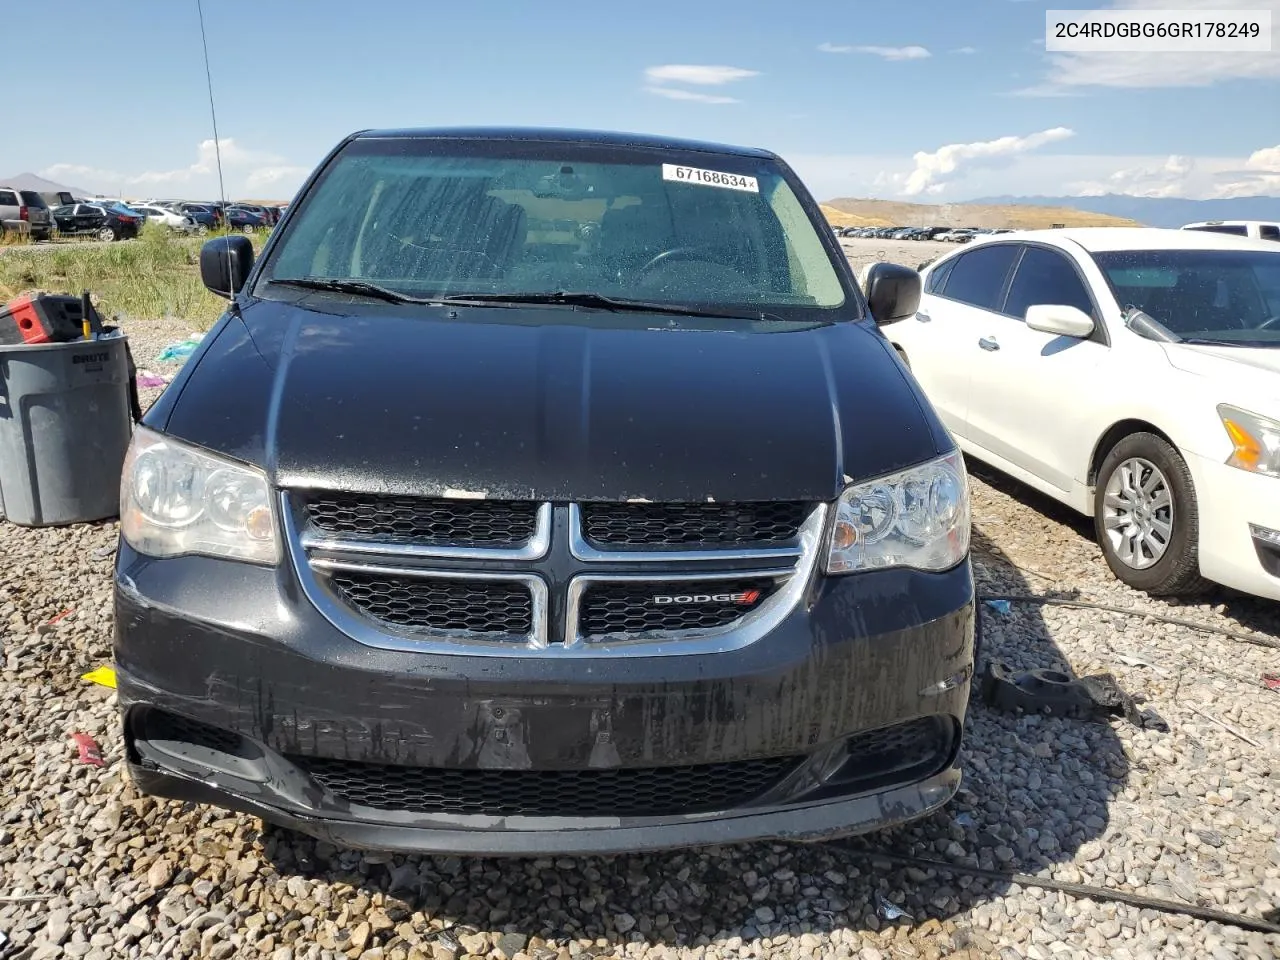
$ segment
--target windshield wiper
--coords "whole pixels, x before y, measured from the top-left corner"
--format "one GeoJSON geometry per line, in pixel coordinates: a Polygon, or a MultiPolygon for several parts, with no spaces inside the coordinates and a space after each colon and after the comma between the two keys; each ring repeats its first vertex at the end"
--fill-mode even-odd
{"type": "Polygon", "coordinates": [[[752,311],[749,317],[706,310],[688,306],[623,298],[617,298],[592,292],[559,290],[550,292],[471,293],[443,298],[446,303],[472,301],[521,304],[545,304],[593,307],[618,312],[637,312],[684,316],[729,319],[752,319],[781,321],[785,319],[768,313],[752,311]]]}
{"type": "Polygon", "coordinates": [[[440,299],[416,298],[364,280],[312,277],[298,277],[296,278],[272,278],[268,282],[272,284],[288,285],[308,289],[344,293],[375,298],[395,303],[430,304],[440,304],[440,299]]]}

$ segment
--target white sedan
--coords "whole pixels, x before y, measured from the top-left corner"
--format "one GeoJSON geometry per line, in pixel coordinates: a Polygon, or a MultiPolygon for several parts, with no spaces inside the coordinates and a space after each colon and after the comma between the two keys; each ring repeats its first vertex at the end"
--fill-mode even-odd
{"type": "Polygon", "coordinates": [[[917,316],[884,328],[964,451],[1094,518],[1098,539],[1113,573],[1133,587],[1158,595],[1194,594],[1209,581],[1280,600],[1280,248],[1272,242],[1188,231],[1131,228],[1033,230],[981,239],[922,270],[924,290],[917,316]]]}
{"type": "Polygon", "coordinates": [[[144,205],[136,205],[132,208],[138,212],[144,214],[149,222],[157,223],[182,232],[197,232],[198,224],[192,218],[160,206],[143,204],[144,205]]]}

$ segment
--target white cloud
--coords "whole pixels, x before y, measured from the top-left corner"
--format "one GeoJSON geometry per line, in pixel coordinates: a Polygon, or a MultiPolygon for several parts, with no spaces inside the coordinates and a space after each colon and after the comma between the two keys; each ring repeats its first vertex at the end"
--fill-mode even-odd
{"type": "Polygon", "coordinates": [[[653,83],[659,84],[671,82],[698,85],[712,85],[717,86],[760,75],[757,71],[732,66],[714,65],[684,65],[671,64],[650,67],[645,70],[645,77],[653,83]]]}
{"type": "Polygon", "coordinates": [[[955,54],[972,55],[978,52],[976,48],[971,46],[963,46],[950,51],[955,54]]]}
{"type": "Polygon", "coordinates": [[[1178,197],[1207,199],[1280,194],[1280,145],[1257,150],[1245,159],[1217,157],[1192,158],[1174,154],[1166,158],[1143,158],[1138,162],[1120,166],[1104,176],[1069,182],[1066,189],[1074,195],[1091,196],[1114,193],[1157,198],[1178,197]]]}
{"type": "Polygon", "coordinates": [[[737,98],[720,94],[705,93],[666,85],[672,83],[700,86],[719,86],[758,76],[760,72],[743,68],[723,65],[689,65],[670,64],[649,67],[644,72],[648,82],[643,89],[648,93],[675,100],[708,104],[732,104],[740,102],[737,98]]]}
{"type": "Polygon", "coordinates": [[[250,171],[245,178],[245,187],[253,189],[257,189],[284,184],[296,188],[311,170],[309,168],[291,165],[280,165],[260,168],[250,171]]]}
{"type": "MultiPolygon", "coordinates": [[[[1259,149],[1246,156],[1197,155],[1188,156],[1144,155],[1052,153],[1053,146],[1004,156],[987,163],[967,163],[942,194],[927,191],[913,199],[934,203],[953,196],[957,202],[991,196],[1078,195],[1103,192],[1142,192],[1163,195],[1202,199],[1260,195],[1280,196],[1280,145],[1259,149]],[[1121,171],[1128,174],[1116,181],[1112,177],[1121,171]]],[[[789,151],[782,142],[780,151],[819,199],[838,197],[898,197],[913,163],[911,156],[878,154],[809,154],[789,151]]]]}
{"type": "Polygon", "coordinates": [[[1073,195],[1086,196],[1098,196],[1113,193],[1156,198],[1180,197],[1186,195],[1196,168],[1195,160],[1181,155],[1170,155],[1165,161],[1118,169],[1103,181],[1083,181],[1070,184],[1068,188],[1073,195]]]}
{"type": "Polygon", "coordinates": [[[902,195],[915,196],[925,193],[933,194],[940,193],[962,168],[988,166],[999,163],[1010,157],[1074,136],[1074,132],[1068,128],[1056,127],[1022,137],[1008,136],[988,141],[945,145],[932,152],[918,152],[914,154],[914,168],[909,174],[899,177],[902,195]]]}
{"type": "MultiPolygon", "coordinates": [[[[1099,88],[1203,87],[1227,80],[1280,78],[1280,11],[1280,0],[1195,0],[1194,13],[1217,10],[1268,9],[1272,11],[1272,49],[1268,52],[1144,52],[1118,53],[1108,52],[1048,54],[1049,69],[1042,83],[1016,92],[1028,96],[1056,96],[1068,92],[1099,88]]],[[[1103,9],[1130,10],[1161,10],[1170,8],[1169,0],[1118,0],[1103,9]]]]}
{"type": "Polygon", "coordinates": [[[736,98],[722,95],[716,95],[676,88],[653,86],[645,86],[645,92],[675,100],[695,102],[710,104],[732,104],[741,102],[736,98]]]}
{"type": "Polygon", "coordinates": [[[929,50],[922,46],[915,45],[896,47],[868,45],[840,45],[828,43],[821,43],[817,49],[822,52],[843,54],[855,53],[875,55],[891,61],[913,60],[929,58],[931,54],[929,50]]]}
{"type": "MultiPolygon", "coordinates": [[[[287,163],[285,158],[270,152],[244,147],[233,138],[220,138],[216,149],[213,139],[202,140],[196,147],[196,158],[193,163],[176,168],[127,173],[112,169],[66,162],[55,163],[39,173],[52,180],[80,181],[86,188],[99,188],[109,192],[148,193],[158,189],[183,187],[202,194],[216,192],[218,184],[218,156],[219,152],[228,191],[234,193],[240,189],[278,185],[298,186],[309,169],[287,163]]],[[[174,192],[168,189],[159,192],[174,192]]]]}

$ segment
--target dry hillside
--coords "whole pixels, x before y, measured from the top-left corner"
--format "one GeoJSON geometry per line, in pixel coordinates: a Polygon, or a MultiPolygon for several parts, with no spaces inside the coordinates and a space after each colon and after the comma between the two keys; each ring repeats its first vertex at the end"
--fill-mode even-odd
{"type": "Polygon", "coordinates": [[[919,204],[876,199],[838,198],[822,203],[822,209],[831,223],[842,226],[900,225],[905,226],[960,226],[1031,229],[1048,228],[1056,224],[1071,227],[1096,226],[1137,226],[1137,221],[1063,207],[1043,207],[1027,205],[919,204]]]}

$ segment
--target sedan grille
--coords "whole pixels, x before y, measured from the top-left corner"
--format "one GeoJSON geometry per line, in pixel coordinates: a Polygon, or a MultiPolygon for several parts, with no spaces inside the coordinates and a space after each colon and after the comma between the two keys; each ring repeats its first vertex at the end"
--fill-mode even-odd
{"type": "Polygon", "coordinates": [[[760,605],[777,586],[774,580],[755,578],[708,581],[603,581],[587,585],[578,604],[578,634],[588,640],[619,634],[643,634],[660,631],[697,631],[726,626],[735,622],[760,605]]]}
{"type": "Polygon", "coordinates": [[[320,493],[307,496],[304,502],[307,517],[313,527],[325,533],[336,536],[435,546],[493,548],[517,547],[533,539],[536,528],[539,503],[518,501],[461,500],[336,493],[320,493]]]}
{"type": "Polygon", "coordinates": [[[794,542],[811,506],[802,502],[742,502],[738,503],[679,503],[667,504],[585,503],[581,505],[583,536],[595,546],[619,550],[635,549],[654,550],[699,547],[714,549],[740,548],[788,545],[794,542]]]}
{"type": "Polygon", "coordinates": [[[675,767],[562,770],[523,770],[416,768],[308,757],[291,757],[294,762],[342,801],[386,810],[463,815],[555,817],[667,817],[728,810],[746,806],[792,771],[802,758],[788,757],[675,767]]]}
{"type": "Polygon", "coordinates": [[[342,570],[329,575],[329,583],[347,605],[366,616],[401,629],[458,631],[470,634],[491,635],[492,639],[527,635],[533,630],[533,600],[528,586],[524,582],[500,580],[465,580],[404,576],[391,573],[342,570]]]}

